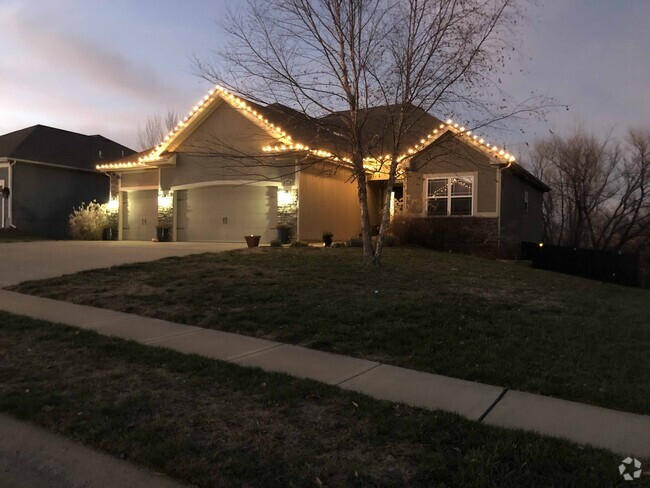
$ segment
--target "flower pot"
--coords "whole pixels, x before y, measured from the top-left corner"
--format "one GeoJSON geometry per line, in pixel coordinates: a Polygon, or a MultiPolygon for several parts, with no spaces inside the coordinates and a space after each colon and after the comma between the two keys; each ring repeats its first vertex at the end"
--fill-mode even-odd
{"type": "Polygon", "coordinates": [[[171,229],[168,227],[156,227],[156,230],[158,242],[167,242],[171,240],[171,229]]]}
{"type": "Polygon", "coordinates": [[[279,227],[275,230],[277,230],[277,240],[282,244],[287,244],[290,242],[290,238],[291,230],[289,227],[279,227]]]}
{"type": "Polygon", "coordinates": [[[326,247],[330,247],[332,244],[333,240],[333,236],[325,236],[324,234],[323,238],[323,242],[326,247]]]}
{"type": "Polygon", "coordinates": [[[113,227],[108,227],[103,229],[102,235],[102,239],[106,241],[114,241],[118,240],[118,229],[113,227]]]}
{"type": "Polygon", "coordinates": [[[261,236],[257,235],[246,235],[248,236],[244,236],[246,241],[247,245],[249,248],[258,247],[260,242],[261,236]]]}

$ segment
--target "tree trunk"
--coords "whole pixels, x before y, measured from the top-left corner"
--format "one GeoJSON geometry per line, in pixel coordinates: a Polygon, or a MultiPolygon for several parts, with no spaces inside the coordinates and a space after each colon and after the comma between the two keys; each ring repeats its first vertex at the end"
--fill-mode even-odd
{"type": "Polygon", "coordinates": [[[368,205],[366,176],[361,162],[361,170],[357,169],[357,175],[358,196],[360,207],[362,230],[363,258],[364,264],[374,264],[374,250],[372,244],[372,232],[368,205]]]}
{"type": "Polygon", "coordinates": [[[379,265],[381,262],[381,258],[384,246],[384,239],[390,223],[390,209],[392,192],[395,180],[395,172],[391,169],[389,176],[389,178],[386,183],[385,192],[380,225],[378,234],[376,247],[374,251],[374,264],[379,265]]]}

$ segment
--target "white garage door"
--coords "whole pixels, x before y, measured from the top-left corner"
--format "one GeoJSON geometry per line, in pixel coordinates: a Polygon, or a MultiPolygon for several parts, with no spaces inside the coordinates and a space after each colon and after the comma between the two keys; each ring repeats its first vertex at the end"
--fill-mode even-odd
{"type": "Polygon", "coordinates": [[[267,242],[275,238],[275,227],[277,223],[277,187],[241,185],[239,186],[217,186],[177,191],[177,232],[179,241],[207,241],[244,242],[244,235],[262,235],[262,241],[267,242]]]}
{"type": "Polygon", "coordinates": [[[157,190],[143,190],[137,191],[122,192],[123,224],[122,235],[122,239],[127,240],[145,240],[149,241],[156,237],[156,230],[158,214],[157,198],[158,194],[157,190]]]}

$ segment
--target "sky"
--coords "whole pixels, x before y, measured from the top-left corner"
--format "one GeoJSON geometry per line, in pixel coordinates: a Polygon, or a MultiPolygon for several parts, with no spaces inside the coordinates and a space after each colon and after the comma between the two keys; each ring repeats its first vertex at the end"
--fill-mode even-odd
{"type": "MultiPolygon", "coordinates": [[[[150,116],[173,110],[184,116],[212,86],[194,73],[192,60],[194,56],[204,59],[226,42],[218,23],[226,4],[237,4],[234,0],[0,0],[0,135],[39,123],[86,134],[100,134],[137,150],[138,130],[150,116]]],[[[514,75],[504,77],[504,89],[516,98],[525,99],[531,91],[555,98],[561,107],[550,110],[543,119],[525,118],[510,122],[506,128],[482,130],[489,140],[505,144],[515,154],[521,154],[535,139],[581,126],[589,132],[622,136],[629,126],[650,128],[650,21],[650,0],[540,0],[529,12],[529,20],[522,29],[520,60],[509,68],[514,75]]],[[[449,114],[433,114],[444,119],[449,114]]]]}

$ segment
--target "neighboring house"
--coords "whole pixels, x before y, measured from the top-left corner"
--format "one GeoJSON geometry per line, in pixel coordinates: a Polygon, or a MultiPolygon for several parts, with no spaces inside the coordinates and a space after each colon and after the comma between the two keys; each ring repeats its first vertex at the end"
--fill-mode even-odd
{"type": "MultiPolygon", "coordinates": [[[[149,240],[156,236],[156,225],[165,218],[174,239],[180,241],[243,241],[244,235],[259,234],[267,242],[275,238],[278,223],[292,226],[294,238],[319,242],[324,231],[331,231],[340,241],[360,233],[360,215],[356,181],[346,163],[346,140],[336,135],[336,127],[344,124],[345,112],[316,119],[278,104],[262,106],[240,98],[217,86],[156,147],[133,156],[98,165],[97,170],[112,172],[119,180],[120,204],[120,239],[149,240]]],[[[416,217],[479,218],[503,240],[518,244],[522,241],[542,241],[541,198],[548,187],[514,162],[514,157],[480,139],[451,121],[445,123],[417,108],[408,122],[409,130],[401,149],[402,157],[393,199],[393,213],[416,217]]],[[[380,160],[391,145],[392,129],[386,122],[399,106],[370,108],[362,114],[365,119],[363,138],[376,158],[367,161],[369,210],[373,225],[378,225],[386,175],[380,160]]]]}
{"type": "Polygon", "coordinates": [[[102,160],[111,160],[133,154],[133,150],[98,135],[89,136],[41,125],[37,125],[0,136],[0,188],[4,189],[0,212],[0,228],[12,227],[29,234],[52,238],[66,238],[68,234],[68,216],[83,202],[89,202],[95,199],[99,202],[107,202],[109,195],[110,183],[109,176],[95,171],[95,165],[102,160]]]}

